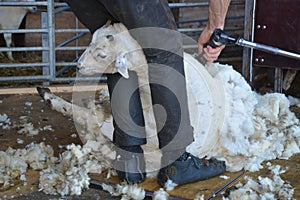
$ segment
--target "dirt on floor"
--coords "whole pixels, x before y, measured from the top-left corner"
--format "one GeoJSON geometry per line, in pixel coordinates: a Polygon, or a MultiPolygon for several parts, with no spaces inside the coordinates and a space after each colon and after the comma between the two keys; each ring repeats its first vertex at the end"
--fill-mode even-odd
{"type": "MultiPolygon", "coordinates": [[[[33,142],[37,143],[44,142],[52,146],[55,152],[55,156],[58,156],[64,150],[64,146],[72,143],[77,144],[82,144],[78,136],[76,138],[77,133],[73,120],[57,112],[50,109],[37,93],[34,94],[20,94],[0,95],[0,114],[6,113],[10,119],[12,124],[18,124],[23,116],[27,116],[27,121],[33,123],[35,129],[49,126],[52,128],[48,130],[40,130],[38,135],[32,136],[23,135],[18,133],[18,127],[13,128],[6,130],[0,130],[0,151],[4,151],[8,148],[11,147],[15,149],[19,148],[23,148],[28,144],[33,142]],[[18,142],[22,139],[23,143],[18,142]]],[[[61,196],[47,195],[38,191],[39,171],[29,170],[26,174],[28,183],[25,187],[21,180],[15,180],[14,185],[7,187],[2,187],[0,184],[0,198],[11,198],[23,200],[28,199],[39,199],[43,200],[50,199],[61,199],[61,196]]],[[[300,155],[296,155],[288,160],[275,160],[271,163],[281,164],[284,168],[286,165],[289,169],[287,173],[281,175],[282,179],[290,182],[292,186],[296,189],[294,195],[294,199],[300,199],[300,155]]],[[[217,182],[221,179],[212,179],[196,184],[192,184],[181,187],[172,191],[172,195],[187,193],[196,193],[200,192],[208,195],[213,193],[215,191],[216,185],[223,185],[217,182]]],[[[91,188],[79,196],[65,197],[67,199],[119,199],[119,197],[112,197],[106,192],[96,189],[91,188]]],[[[269,174],[268,169],[263,169],[256,173],[247,173],[246,175],[256,178],[258,175],[265,176],[269,174]]],[[[57,95],[69,100],[73,97],[71,93],[58,93],[57,95]]],[[[300,109],[295,107],[291,109],[296,113],[299,119],[300,117],[300,109]]],[[[147,182],[157,187],[155,180],[150,180],[147,182]]],[[[233,177],[236,175],[232,173],[226,173],[227,176],[233,177]]],[[[190,198],[192,199],[195,197],[191,195],[190,198]]],[[[220,199],[219,197],[215,199],[220,199]]]]}
{"type": "MultiPolygon", "coordinates": [[[[12,128],[8,130],[0,130],[0,151],[4,151],[10,147],[16,149],[23,148],[28,144],[33,142],[37,143],[44,142],[52,146],[56,157],[58,154],[65,150],[65,146],[69,144],[82,144],[81,140],[77,137],[77,133],[73,120],[50,109],[45,102],[41,101],[41,97],[37,94],[27,94],[25,95],[0,95],[0,114],[7,114],[12,124],[17,124],[21,121],[19,117],[27,116],[27,121],[32,123],[35,129],[42,128],[46,126],[51,126],[50,130],[39,131],[39,134],[34,136],[28,136],[17,133],[19,129],[18,127],[12,128]],[[18,142],[22,139],[23,143],[18,142]]],[[[53,200],[62,198],[56,195],[48,195],[38,191],[39,171],[29,170],[26,174],[28,184],[24,186],[22,181],[18,180],[15,180],[13,185],[6,187],[0,184],[0,199],[11,199],[9,198],[18,199],[37,199],[42,200],[51,199],[53,200]]],[[[88,191],[84,191],[82,195],[78,196],[66,197],[62,199],[100,199],[120,199],[115,197],[113,198],[109,193],[96,189],[91,188],[88,191]]],[[[65,94],[67,93],[61,95],[67,99],[71,99],[71,94],[65,94]]]]}

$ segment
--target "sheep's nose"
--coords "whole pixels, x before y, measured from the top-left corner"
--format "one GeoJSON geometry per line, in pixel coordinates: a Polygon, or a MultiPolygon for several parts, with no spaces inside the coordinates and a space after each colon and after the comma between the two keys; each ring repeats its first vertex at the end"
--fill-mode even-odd
{"type": "Polygon", "coordinates": [[[77,67],[76,67],[78,71],[84,68],[81,62],[78,62],[77,67]]]}

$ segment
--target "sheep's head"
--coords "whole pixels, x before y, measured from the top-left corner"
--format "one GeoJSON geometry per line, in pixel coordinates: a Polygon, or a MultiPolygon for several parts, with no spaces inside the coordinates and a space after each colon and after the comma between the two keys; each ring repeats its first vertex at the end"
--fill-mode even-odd
{"type": "Polygon", "coordinates": [[[91,75],[103,73],[110,73],[108,74],[119,72],[124,78],[128,78],[128,69],[132,66],[128,58],[128,54],[135,51],[137,48],[140,49],[140,47],[134,39],[130,35],[128,31],[124,25],[119,23],[112,24],[114,25],[107,24],[96,31],[93,35],[92,40],[89,46],[85,51],[80,58],[78,62],[78,68],[80,73],[84,75],[91,75]]]}

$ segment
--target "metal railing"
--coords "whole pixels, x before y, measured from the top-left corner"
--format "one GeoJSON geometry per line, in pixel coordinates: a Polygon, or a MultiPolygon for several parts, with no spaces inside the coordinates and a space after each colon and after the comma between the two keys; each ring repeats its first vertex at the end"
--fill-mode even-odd
{"type": "Polygon", "coordinates": [[[77,62],[71,63],[62,63],[56,62],[56,51],[63,50],[83,50],[87,47],[65,47],[62,45],[55,46],[55,33],[66,32],[77,32],[84,33],[89,31],[86,29],[64,29],[56,30],[55,28],[54,15],[57,13],[67,9],[67,4],[63,3],[56,3],[52,0],[40,2],[39,1],[33,2],[0,2],[0,6],[37,6],[45,10],[41,12],[41,29],[30,29],[8,30],[0,30],[0,33],[38,33],[42,34],[42,46],[38,47],[13,47],[9,48],[5,47],[0,48],[0,51],[6,52],[10,51],[14,52],[21,51],[42,51],[42,62],[26,63],[1,63],[0,68],[12,68],[35,67],[43,67],[43,75],[25,76],[9,76],[5,77],[1,76],[0,81],[47,81],[54,82],[70,80],[70,78],[60,78],[56,76],[56,66],[75,66],[77,62]]]}
{"type": "MultiPolygon", "coordinates": [[[[0,76],[0,82],[13,81],[32,81],[36,82],[39,81],[48,84],[56,82],[73,82],[77,77],[62,77],[61,75],[67,70],[74,68],[76,65],[76,60],[79,54],[71,61],[66,62],[57,60],[56,58],[58,51],[74,51],[79,52],[84,50],[87,46],[79,46],[76,42],[76,46],[65,46],[70,43],[81,38],[84,35],[89,32],[88,29],[76,27],[74,28],[56,29],[55,24],[55,14],[66,11],[68,7],[66,3],[58,3],[53,0],[46,0],[48,1],[25,2],[7,2],[1,1],[0,6],[37,6],[40,14],[41,14],[41,28],[35,29],[2,30],[0,30],[0,33],[18,33],[29,34],[38,33],[42,35],[41,46],[15,47],[8,48],[6,47],[0,47],[0,52],[5,52],[10,51],[14,52],[31,51],[42,52],[42,62],[21,63],[15,62],[0,63],[0,70],[8,68],[15,68],[38,67],[42,67],[42,74],[38,75],[18,76],[18,74],[14,74],[13,76],[0,76]],[[56,34],[60,33],[74,33],[77,35],[57,45],[56,44],[56,34]],[[56,66],[63,67],[59,71],[56,66]]],[[[171,3],[169,4],[171,8],[179,8],[183,9],[187,8],[208,6],[208,0],[207,2],[179,3],[171,3]]],[[[178,31],[185,33],[200,34],[204,27],[188,28],[182,26],[178,31]]],[[[208,19],[197,19],[193,21],[178,21],[177,23],[181,25],[187,23],[205,22],[208,19]]],[[[196,46],[188,48],[197,48],[196,46]]]]}

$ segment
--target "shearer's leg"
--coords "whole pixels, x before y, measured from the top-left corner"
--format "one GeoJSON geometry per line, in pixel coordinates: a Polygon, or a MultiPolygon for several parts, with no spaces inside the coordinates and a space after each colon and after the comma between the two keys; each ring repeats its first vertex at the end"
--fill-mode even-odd
{"type": "Polygon", "coordinates": [[[149,0],[110,0],[112,1],[98,0],[102,2],[112,16],[119,21],[125,24],[134,38],[136,39],[143,48],[149,64],[149,73],[151,85],[152,98],[158,131],[159,145],[163,153],[162,160],[162,168],[158,175],[158,180],[159,184],[164,185],[169,178],[175,185],[179,185],[209,178],[220,174],[225,171],[225,166],[224,162],[213,160],[202,160],[186,152],[186,148],[193,140],[193,130],[190,124],[188,108],[186,85],[184,74],[182,41],[181,36],[176,30],[176,24],[168,4],[167,0],[147,1],[149,0]]]}
{"type": "MultiPolygon", "coordinates": [[[[146,144],[144,122],[140,99],[138,90],[137,77],[134,72],[130,72],[130,79],[124,79],[121,75],[117,74],[107,75],[108,79],[107,81],[110,94],[114,128],[113,140],[116,145],[117,160],[114,165],[118,172],[121,181],[126,181],[129,183],[135,183],[143,181],[145,177],[145,164],[143,155],[143,151],[140,145],[146,144]]],[[[67,0],[68,3],[71,9],[82,23],[93,33],[102,26],[109,20],[113,22],[117,21],[106,9],[100,1],[94,0],[67,0]]]]}
{"type": "Polygon", "coordinates": [[[111,102],[112,112],[114,119],[114,132],[113,139],[116,145],[116,156],[117,158],[114,164],[119,176],[120,180],[129,183],[136,183],[141,182],[146,178],[143,150],[140,146],[146,143],[146,134],[144,125],[144,121],[141,103],[138,88],[138,83],[136,73],[130,71],[129,74],[130,79],[125,79],[118,74],[115,74],[108,76],[108,84],[111,102]]]}
{"type": "Polygon", "coordinates": [[[83,0],[85,1],[79,0],[65,0],[69,6],[71,11],[74,13],[81,23],[85,25],[90,31],[92,33],[93,33],[98,29],[104,25],[105,25],[108,20],[113,20],[113,18],[112,17],[98,0],[83,0]]]}
{"type": "Polygon", "coordinates": [[[133,37],[137,40],[144,50],[149,66],[149,72],[153,104],[158,105],[157,108],[163,108],[165,112],[164,116],[161,109],[155,109],[155,117],[159,130],[158,135],[160,148],[164,151],[170,151],[179,153],[174,157],[178,158],[185,150],[186,146],[190,144],[193,140],[193,131],[190,123],[187,102],[187,97],[182,56],[183,52],[181,40],[181,36],[176,30],[176,25],[172,14],[169,8],[166,0],[151,1],[143,0],[114,0],[108,1],[100,0],[104,5],[112,16],[124,24],[129,29],[133,37]]]}

